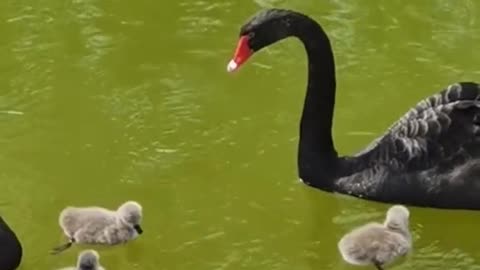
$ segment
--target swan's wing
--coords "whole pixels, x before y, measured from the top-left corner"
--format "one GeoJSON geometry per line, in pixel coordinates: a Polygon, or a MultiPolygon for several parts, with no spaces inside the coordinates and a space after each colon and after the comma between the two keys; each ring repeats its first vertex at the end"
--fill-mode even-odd
{"type": "Polygon", "coordinates": [[[379,162],[388,163],[389,167],[401,170],[423,170],[442,163],[460,159],[467,159],[473,156],[480,155],[480,89],[478,84],[472,83],[459,83],[450,86],[441,92],[420,102],[389,128],[387,132],[359,155],[363,155],[367,158],[379,162]]]}

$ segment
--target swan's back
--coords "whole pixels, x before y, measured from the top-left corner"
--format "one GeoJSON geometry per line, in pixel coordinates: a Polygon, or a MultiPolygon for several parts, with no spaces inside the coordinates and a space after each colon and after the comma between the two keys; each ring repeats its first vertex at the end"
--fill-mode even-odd
{"type": "MultiPolygon", "coordinates": [[[[458,140],[442,141],[442,145],[452,152],[459,148],[458,139],[465,138],[469,141],[473,139],[477,139],[478,125],[477,121],[478,109],[480,106],[480,89],[478,84],[470,82],[464,82],[462,83],[452,84],[442,91],[427,98],[422,100],[404,114],[399,120],[392,124],[382,136],[375,140],[363,150],[355,155],[358,157],[387,146],[394,148],[382,153],[387,156],[377,156],[377,158],[387,159],[389,154],[394,158],[400,159],[404,164],[410,159],[414,159],[417,155],[429,150],[427,146],[429,142],[425,141],[430,138],[430,143],[433,141],[435,136],[439,136],[445,133],[452,136],[452,139],[458,140]],[[466,127],[459,129],[452,129],[456,120],[466,127]],[[399,155],[402,152],[408,156],[399,155]],[[389,145],[392,143],[396,143],[396,145],[389,145]],[[465,128],[465,132],[461,131],[465,128]]],[[[442,158],[449,153],[435,152],[437,158],[442,158]]]]}
{"type": "Polygon", "coordinates": [[[477,83],[466,82],[451,85],[441,92],[421,101],[390,127],[384,135],[376,140],[363,151],[351,158],[346,157],[349,173],[336,179],[336,189],[341,192],[381,201],[414,205],[447,208],[480,209],[480,140],[480,89],[477,83]]]}
{"type": "Polygon", "coordinates": [[[11,270],[16,269],[19,265],[21,261],[23,254],[23,249],[16,235],[6,222],[1,216],[0,219],[0,269],[11,270]]]}

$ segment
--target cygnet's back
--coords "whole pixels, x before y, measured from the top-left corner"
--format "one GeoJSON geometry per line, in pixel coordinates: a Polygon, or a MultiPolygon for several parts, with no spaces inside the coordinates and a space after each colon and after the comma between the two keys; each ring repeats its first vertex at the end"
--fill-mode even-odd
{"type": "Polygon", "coordinates": [[[339,241],[338,246],[340,252],[344,260],[349,263],[355,265],[365,265],[374,264],[378,269],[382,269],[382,265],[392,262],[396,257],[406,255],[411,248],[411,240],[408,225],[409,212],[404,206],[393,206],[387,213],[387,217],[384,224],[374,223],[367,224],[353,230],[347,234],[339,241]]]}
{"type": "Polygon", "coordinates": [[[59,224],[63,229],[66,235],[72,236],[76,232],[81,228],[90,223],[95,222],[96,226],[103,227],[107,226],[110,224],[115,223],[116,217],[116,212],[104,208],[98,207],[87,207],[83,208],[75,207],[66,207],[61,213],[59,219],[59,224]]]}

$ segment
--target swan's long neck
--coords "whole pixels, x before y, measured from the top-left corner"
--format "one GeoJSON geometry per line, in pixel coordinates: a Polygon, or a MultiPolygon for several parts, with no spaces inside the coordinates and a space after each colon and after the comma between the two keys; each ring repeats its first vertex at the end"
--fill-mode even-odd
{"type": "Polygon", "coordinates": [[[336,87],[334,58],[330,43],[325,33],[317,23],[310,19],[306,18],[295,34],[304,44],[308,58],[308,81],[302,116],[300,126],[300,131],[298,159],[299,173],[301,178],[316,186],[328,189],[332,180],[336,175],[337,162],[338,160],[331,133],[333,116],[335,101],[335,91],[336,87]]]}

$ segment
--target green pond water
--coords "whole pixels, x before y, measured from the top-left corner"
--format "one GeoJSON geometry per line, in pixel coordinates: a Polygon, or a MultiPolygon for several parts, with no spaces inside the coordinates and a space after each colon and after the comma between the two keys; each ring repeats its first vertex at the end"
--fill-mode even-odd
{"type": "MultiPolygon", "coordinates": [[[[291,38],[255,55],[237,74],[227,74],[226,68],[237,42],[239,28],[254,12],[267,7],[292,8],[309,14],[322,24],[330,36],[336,54],[338,86],[334,136],[339,153],[345,154],[358,152],[419,100],[456,81],[469,80],[480,81],[480,2],[435,0],[409,1],[216,0],[134,1],[91,0],[5,0],[0,3],[0,213],[15,230],[25,249],[21,269],[54,269],[75,264],[78,252],[87,246],[77,246],[57,256],[48,255],[48,250],[64,241],[57,221],[59,212],[67,205],[116,207],[126,200],[138,200],[144,207],[144,234],[133,242],[117,247],[96,247],[106,268],[112,270],[141,269],[145,270],[184,269],[206,270],[269,269],[355,269],[342,261],[335,245],[342,235],[355,226],[371,220],[381,220],[389,205],[365,201],[312,189],[298,182],[296,170],[296,155],[299,119],[306,85],[306,58],[301,43],[291,38]]],[[[411,224],[415,240],[413,253],[390,269],[480,269],[479,212],[411,208],[411,224]]]]}

